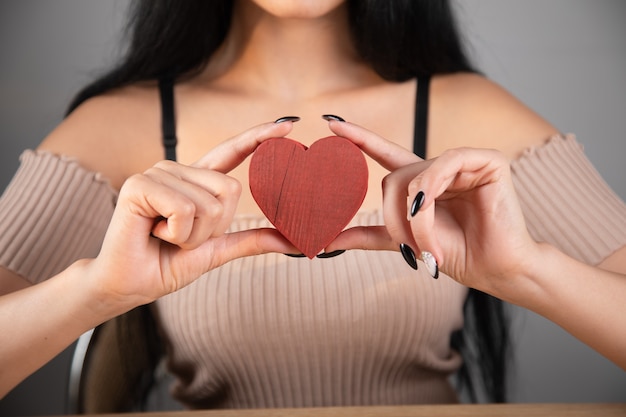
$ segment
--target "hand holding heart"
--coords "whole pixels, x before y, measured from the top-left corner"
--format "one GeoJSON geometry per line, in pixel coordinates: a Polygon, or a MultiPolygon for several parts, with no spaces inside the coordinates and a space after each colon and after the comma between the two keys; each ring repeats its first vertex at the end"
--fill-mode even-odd
{"type": "Polygon", "coordinates": [[[97,279],[91,281],[102,299],[114,300],[121,310],[147,303],[187,285],[207,271],[236,258],[269,252],[295,253],[296,249],[275,230],[270,228],[249,230],[233,233],[225,233],[232,221],[239,200],[241,184],[227,174],[252,153],[259,143],[269,138],[283,136],[291,130],[292,123],[267,123],[251,129],[219,145],[190,167],[169,161],[160,162],[145,172],[129,178],[122,187],[116,207],[99,256],[87,266],[97,279]]]}
{"type": "Polygon", "coordinates": [[[385,228],[362,227],[345,230],[326,250],[339,248],[388,249],[397,250],[400,243],[409,244],[416,252],[427,251],[432,253],[443,271],[464,285],[503,297],[503,287],[510,285],[510,279],[528,268],[528,263],[539,256],[537,245],[529,235],[511,178],[508,159],[499,151],[461,148],[447,151],[437,158],[424,161],[392,143],[353,124],[332,122],[331,129],[337,134],[350,139],[391,172],[383,181],[383,207],[385,228]],[[420,190],[424,196],[420,208],[411,216],[415,198],[420,190]]]}
{"type": "MultiPolygon", "coordinates": [[[[340,232],[357,210],[365,191],[357,186],[363,171],[356,170],[356,178],[347,178],[349,184],[355,184],[357,198],[340,205],[343,225],[334,224],[333,236],[324,235],[320,247],[308,248],[293,240],[282,230],[268,228],[226,233],[236,211],[241,189],[240,183],[226,174],[263,145],[270,150],[272,143],[290,132],[293,123],[269,123],[258,126],[222,143],[191,166],[164,161],[140,175],[133,176],[122,187],[116,209],[99,255],[93,264],[95,274],[100,276],[99,288],[132,306],[147,303],[187,285],[207,271],[236,258],[270,252],[295,253],[307,250],[306,255],[312,258],[320,248],[329,252],[338,249],[398,250],[399,243],[405,243],[417,250],[427,250],[433,253],[444,270],[469,285],[473,285],[467,269],[486,274],[485,254],[498,254],[497,249],[478,244],[474,247],[465,246],[465,242],[478,242],[486,232],[497,239],[484,242],[501,242],[501,230],[490,229],[485,213],[494,213],[485,207],[493,203],[485,190],[495,190],[500,182],[492,177],[502,174],[505,164],[486,164],[484,154],[470,154],[467,164],[459,164],[459,153],[451,153],[434,161],[423,161],[411,152],[369,131],[351,123],[332,121],[329,128],[340,137],[326,138],[332,146],[345,147],[348,140],[392,173],[383,180],[383,208],[385,225],[353,228],[340,232]],[[407,221],[407,210],[419,187],[427,194],[419,214],[407,221]],[[467,195],[472,195],[477,204],[468,204],[467,195]],[[460,183],[457,178],[460,173],[467,179],[460,183]]],[[[518,228],[524,227],[523,219],[513,203],[506,210],[518,228]]],[[[304,150],[303,146],[291,141],[293,146],[289,154],[299,167],[307,161],[293,158],[291,151],[304,150]]],[[[349,150],[338,152],[344,159],[349,153],[357,165],[360,159],[349,150]]],[[[332,167],[341,163],[332,159],[332,151],[324,156],[332,167]]],[[[281,188],[275,189],[280,193],[288,188],[280,176],[281,188]]],[[[308,227],[324,229],[322,220],[308,227]]],[[[512,242],[511,250],[527,241],[512,242]]],[[[350,172],[338,170],[343,178],[350,172]]],[[[322,198],[320,193],[313,200],[322,198]]]]}
{"type": "Polygon", "coordinates": [[[397,212],[385,217],[389,231],[408,226],[419,250],[425,250],[431,252],[443,270],[462,284],[506,299],[510,297],[511,291],[502,291],[528,270],[529,263],[541,256],[537,245],[528,233],[523,214],[514,188],[508,159],[500,151],[481,149],[460,148],[446,151],[437,158],[404,167],[390,174],[387,184],[387,194],[405,198],[404,207],[398,206],[397,212]],[[411,216],[410,209],[413,199],[421,191],[424,196],[422,205],[415,215],[411,216]]]}
{"type": "MultiPolygon", "coordinates": [[[[89,267],[99,279],[94,281],[103,297],[114,297],[127,308],[150,302],[187,285],[207,271],[236,258],[269,252],[298,253],[303,246],[296,248],[279,230],[268,228],[226,233],[236,211],[241,189],[241,183],[226,175],[270,139],[280,138],[291,132],[292,122],[262,124],[220,144],[191,166],[186,166],[170,161],[162,161],[142,174],[129,178],[121,189],[116,209],[99,255],[89,267]]],[[[363,169],[341,171],[341,164],[351,157],[353,167],[365,161],[359,147],[388,169],[393,170],[420,159],[408,151],[354,125],[341,126],[335,133],[349,135],[356,146],[349,144],[346,138],[327,138],[331,146],[322,155],[325,163],[336,170],[356,191],[356,198],[340,205],[340,220],[331,226],[337,229],[332,236],[326,235],[306,255],[312,257],[337,235],[358,209],[365,191],[363,169]]],[[[339,248],[398,249],[383,225],[377,227],[356,229],[345,232],[334,242],[339,248]]],[[[323,220],[309,224],[311,228],[324,229],[323,220]]],[[[313,156],[317,151],[314,144],[308,152],[313,156]]],[[[319,194],[313,198],[322,201],[324,196],[319,194]]],[[[322,140],[318,149],[324,149],[322,140]]],[[[304,148],[299,144],[292,149],[304,148]]],[[[279,181],[284,185],[284,175],[279,181]]],[[[335,203],[331,200],[324,207],[335,203]]]]}

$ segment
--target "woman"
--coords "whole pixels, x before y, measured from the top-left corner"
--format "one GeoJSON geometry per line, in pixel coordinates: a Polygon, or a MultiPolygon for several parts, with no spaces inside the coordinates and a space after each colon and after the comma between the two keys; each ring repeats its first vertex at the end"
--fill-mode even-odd
{"type": "MultiPolygon", "coordinates": [[[[39,296],[46,300],[85,274],[95,279],[79,281],[88,286],[85,296],[64,304],[66,315],[53,305],[40,304],[56,322],[32,330],[36,339],[42,330],[67,327],[67,316],[85,304],[106,307],[80,322],[48,348],[40,346],[32,354],[33,364],[14,379],[22,378],[89,327],[134,307],[158,299],[154,309],[167,345],[170,368],[177,378],[174,395],[188,406],[285,406],[456,401],[447,379],[463,362],[449,340],[463,325],[463,306],[468,290],[442,274],[437,281],[418,278],[397,254],[348,251],[331,259],[302,260],[272,254],[232,262],[168,297],[159,297],[192,281],[196,276],[233,258],[268,251],[291,253],[294,249],[270,231],[246,232],[240,237],[251,244],[222,246],[224,227],[237,231],[267,226],[247,191],[245,158],[266,137],[288,135],[308,145],[329,133],[319,114],[338,114],[396,141],[397,146],[431,157],[455,146],[496,147],[511,159],[559,132],[493,83],[473,73],[461,49],[447,4],[328,1],[308,5],[259,0],[234,2],[170,2],[138,4],[133,41],[126,61],[78,95],[66,120],[42,142],[38,154],[26,153],[14,190],[33,183],[33,195],[40,195],[35,186],[52,168],[55,204],[6,199],[3,207],[29,207],[52,228],[34,227],[28,219],[13,223],[30,236],[45,238],[52,253],[32,251],[30,260],[18,248],[36,246],[12,235],[4,251],[2,285],[17,307],[39,296]],[[212,261],[186,273],[184,282],[166,280],[166,285],[154,286],[161,276],[117,265],[142,242],[148,258],[161,244],[156,238],[190,249],[199,245],[201,257],[212,261]],[[218,205],[216,212],[199,212],[201,232],[188,234],[190,218],[177,230],[168,210],[154,208],[143,192],[163,186],[192,200],[195,208],[218,205]],[[78,263],[51,281],[18,292],[30,282],[37,282],[63,270],[76,259],[96,256],[110,218],[114,216],[97,261],[78,263]],[[282,123],[261,123],[286,114],[297,114],[302,120],[281,119],[282,123]],[[147,237],[151,218],[167,217],[147,237]],[[137,230],[137,241],[118,245],[131,230],[137,230]],[[237,201],[230,178],[234,178],[244,191],[237,201]],[[225,254],[202,242],[214,236],[225,254]],[[114,214],[112,200],[125,182],[114,214]],[[185,166],[192,164],[209,169],[210,174],[185,166]],[[183,164],[158,163],[166,156],[183,164]],[[128,277],[146,277],[134,287],[128,277]],[[244,126],[260,126],[239,135],[244,126]],[[169,79],[176,80],[172,95],[169,79]],[[96,270],[107,271],[105,279],[96,270]]],[[[370,191],[354,224],[368,227],[382,223],[380,181],[389,172],[418,159],[405,152],[394,164],[370,162],[370,191]]],[[[495,351],[479,349],[496,369],[490,390],[494,399],[503,400],[502,333],[477,338],[495,351]]],[[[603,245],[591,262],[618,260],[625,241],[619,233],[616,240],[603,245]]],[[[383,236],[379,246],[396,249],[402,243],[404,258],[415,268],[415,242],[392,242],[383,236]]],[[[381,161],[386,149],[363,147],[375,160],[381,161]]],[[[479,301],[476,323],[492,317],[479,301]]],[[[358,134],[345,135],[358,143],[358,134]]]]}

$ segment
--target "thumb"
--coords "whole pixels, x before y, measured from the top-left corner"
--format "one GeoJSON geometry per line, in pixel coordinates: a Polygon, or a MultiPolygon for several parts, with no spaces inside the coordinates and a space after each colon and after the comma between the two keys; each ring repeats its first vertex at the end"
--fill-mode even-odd
{"type": "Polygon", "coordinates": [[[212,252],[212,256],[202,256],[206,259],[212,259],[212,265],[210,269],[215,268],[235,259],[244,257],[270,253],[298,253],[301,251],[294,247],[278,230],[272,228],[257,228],[224,234],[213,242],[209,241],[206,245],[212,245],[206,249],[212,252]],[[216,241],[220,241],[216,245],[216,241]]]}

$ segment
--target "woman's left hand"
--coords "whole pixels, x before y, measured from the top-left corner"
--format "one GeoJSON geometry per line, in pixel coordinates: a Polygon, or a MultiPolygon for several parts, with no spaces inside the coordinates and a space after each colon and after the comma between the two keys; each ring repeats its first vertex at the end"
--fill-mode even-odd
{"type": "Polygon", "coordinates": [[[336,133],[352,140],[365,152],[392,172],[383,180],[383,207],[385,230],[378,228],[356,228],[345,231],[333,242],[330,248],[397,249],[401,243],[410,246],[419,256],[426,252],[431,254],[441,270],[463,284],[496,294],[503,277],[514,277],[538,249],[528,233],[511,178],[508,160],[499,151],[464,148],[451,150],[432,160],[422,161],[411,153],[371,132],[349,123],[333,122],[331,128],[336,133]]]}
{"type": "Polygon", "coordinates": [[[524,264],[538,254],[538,247],[529,235],[511,178],[509,162],[503,154],[494,150],[460,148],[447,151],[435,159],[403,167],[390,174],[385,181],[385,198],[398,203],[386,205],[385,222],[392,237],[404,235],[395,231],[408,227],[417,249],[423,258],[431,255],[439,268],[462,284],[498,295],[504,281],[521,275],[525,268],[524,264]]]}

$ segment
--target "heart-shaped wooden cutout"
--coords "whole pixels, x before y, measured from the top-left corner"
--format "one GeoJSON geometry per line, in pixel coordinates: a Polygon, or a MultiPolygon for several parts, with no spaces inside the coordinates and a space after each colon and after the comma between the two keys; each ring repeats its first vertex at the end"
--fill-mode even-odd
{"type": "Polygon", "coordinates": [[[346,138],[331,136],[316,141],[308,148],[295,140],[284,138],[273,138],[265,141],[257,147],[251,159],[249,171],[249,183],[253,197],[264,214],[277,230],[307,257],[312,258],[333,241],[352,219],[362,204],[367,190],[368,180],[368,169],[364,155],[358,147],[346,138]]]}

